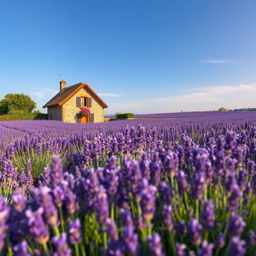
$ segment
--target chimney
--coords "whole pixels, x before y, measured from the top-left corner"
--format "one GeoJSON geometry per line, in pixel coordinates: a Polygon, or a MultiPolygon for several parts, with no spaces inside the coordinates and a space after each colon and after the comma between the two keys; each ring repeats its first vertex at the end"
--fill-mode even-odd
{"type": "Polygon", "coordinates": [[[66,89],[66,81],[65,80],[61,80],[60,83],[60,91],[62,91],[65,87],[66,89]]]}

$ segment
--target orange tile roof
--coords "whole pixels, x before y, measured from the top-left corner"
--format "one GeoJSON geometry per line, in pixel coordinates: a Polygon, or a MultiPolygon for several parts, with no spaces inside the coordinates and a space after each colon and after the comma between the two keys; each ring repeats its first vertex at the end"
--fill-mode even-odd
{"type": "Polygon", "coordinates": [[[106,103],[91,89],[89,85],[84,82],[82,82],[65,88],[54,96],[54,97],[43,106],[43,108],[57,106],[61,106],[68,100],[77,92],[82,88],[85,88],[88,92],[89,94],[93,96],[98,103],[104,108],[106,108],[108,107],[106,103]]]}

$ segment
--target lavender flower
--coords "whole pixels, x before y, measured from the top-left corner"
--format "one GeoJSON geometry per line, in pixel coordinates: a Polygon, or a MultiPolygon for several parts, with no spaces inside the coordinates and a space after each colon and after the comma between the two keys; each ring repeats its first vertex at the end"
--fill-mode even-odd
{"type": "Polygon", "coordinates": [[[172,206],[170,205],[165,205],[163,209],[164,224],[166,228],[168,231],[172,231],[173,229],[173,219],[172,206]]]}
{"type": "Polygon", "coordinates": [[[213,244],[206,242],[208,241],[203,241],[201,248],[199,250],[199,256],[212,256],[213,254],[213,244]]]}
{"type": "Polygon", "coordinates": [[[39,203],[43,208],[43,215],[47,223],[53,227],[57,227],[59,224],[58,216],[58,212],[53,202],[52,198],[50,194],[50,190],[48,187],[44,186],[41,186],[39,190],[39,197],[38,199],[39,203]]]}
{"type": "Polygon", "coordinates": [[[99,224],[105,226],[109,215],[109,208],[108,204],[107,195],[103,187],[100,187],[99,190],[99,192],[97,196],[96,207],[96,217],[99,224]]]}
{"type": "Polygon", "coordinates": [[[220,232],[217,237],[216,241],[215,242],[215,248],[220,249],[222,249],[225,245],[225,238],[224,234],[220,232]]]}
{"type": "Polygon", "coordinates": [[[68,246],[67,241],[67,237],[66,233],[62,233],[60,237],[56,236],[52,239],[52,241],[55,247],[55,251],[53,255],[54,256],[71,256],[71,251],[69,247],[68,246]]]}
{"type": "Polygon", "coordinates": [[[238,208],[240,204],[241,194],[240,189],[238,185],[234,185],[232,188],[232,192],[229,198],[228,199],[228,210],[229,210],[233,212],[234,211],[238,209],[236,208],[238,208]]]}
{"type": "Polygon", "coordinates": [[[162,251],[161,239],[158,233],[154,233],[154,234],[148,237],[149,254],[149,255],[154,256],[162,256],[164,255],[162,251]]]}
{"type": "Polygon", "coordinates": [[[180,243],[176,243],[176,255],[179,256],[186,256],[186,248],[187,248],[185,244],[180,243]]]}
{"type": "Polygon", "coordinates": [[[37,242],[40,244],[45,244],[49,239],[49,234],[48,229],[42,218],[43,212],[43,208],[38,208],[38,210],[33,212],[34,211],[28,210],[26,211],[26,215],[28,219],[29,232],[35,240],[37,242]]]}
{"type": "Polygon", "coordinates": [[[230,218],[228,227],[230,236],[235,237],[235,236],[239,237],[243,231],[243,230],[246,225],[242,218],[242,217],[239,216],[234,213],[232,213],[230,218]]]}
{"type": "Polygon", "coordinates": [[[187,179],[187,175],[182,171],[180,170],[176,175],[176,177],[175,175],[178,184],[179,194],[183,195],[183,193],[187,191],[189,186],[188,183],[187,179]]]}
{"type": "Polygon", "coordinates": [[[201,216],[201,220],[202,226],[208,230],[209,231],[211,231],[214,225],[215,219],[214,204],[210,201],[205,201],[203,210],[201,216]]]}
{"type": "Polygon", "coordinates": [[[31,256],[31,254],[29,252],[28,248],[27,243],[26,241],[22,241],[22,242],[18,244],[13,247],[14,255],[17,256],[31,256]]]}
{"type": "Polygon", "coordinates": [[[188,231],[191,241],[193,245],[197,245],[201,244],[202,238],[202,228],[201,223],[200,225],[196,219],[192,219],[189,223],[188,227],[188,231]]]}
{"type": "Polygon", "coordinates": [[[134,233],[133,227],[129,226],[123,228],[123,241],[125,246],[125,250],[129,256],[134,256],[138,255],[139,247],[138,235],[134,233]]]}
{"type": "Polygon", "coordinates": [[[158,186],[159,197],[158,199],[159,201],[164,203],[165,204],[170,204],[171,202],[172,190],[171,186],[166,183],[167,182],[162,181],[158,186]]]}
{"type": "Polygon", "coordinates": [[[195,176],[195,177],[192,182],[192,195],[195,199],[200,200],[202,199],[202,196],[204,191],[204,187],[206,183],[206,179],[203,173],[197,173],[195,176]]]}
{"type": "Polygon", "coordinates": [[[74,192],[68,188],[65,191],[65,195],[63,204],[64,206],[65,212],[67,216],[70,216],[75,213],[76,210],[78,209],[77,198],[74,192]]]}
{"type": "Polygon", "coordinates": [[[50,167],[50,184],[46,184],[48,185],[52,188],[60,184],[63,178],[62,162],[58,156],[54,156],[53,158],[52,156],[52,161],[50,167]]]}
{"type": "Polygon", "coordinates": [[[256,243],[256,235],[255,231],[251,230],[250,230],[247,235],[246,240],[246,242],[248,246],[254,246],[256,243]]]}
{"type": "Polygon", "coordinates": [[[244,245],[245,247],[245,241],[239,239],[239,237],[233,237],[232,240],[231,244],[228,251],[227,256],[234,256],[234,255],[238,256],[242,256],[244,255],[246,250],[245,251],[244,245]]]}
{"type": "Polygon", "coordinates": [[[180,221],[181,222],[177,222],[175,225],[175,229],[176,233],[180,236],[184,236],[186,234],[187,230],[187,226],[185,221],[180,221]]]}
{"type": "Polygon", "coordinates": [[[111,240],[118,240],[118,236],[119,237],[116,225],[114,221],[108,218],[106,222],[106,232],[111,240]]]}
{"type": "Polygon", "coordinates": [[[71,244],[78,244],[82,239],[81,234],[81,230],[80,232],[81,226],[80,221],[79,219],[75,219],[75,220],[69,223],[69,239],[71,244]]]}
{"type": "Polygon", "coordinates": [[[12,197],[13,205],[14,209],[18,212],[23,212],[26,207],[26,202],[27,198],[26,195],[24,195],[21,191],[19,192],[14,193],[12,197]]]}
{"type": "Polygon", "coordinates": [[[129,227],[133,227],[133,222],[131,214],[132,213],[128,210],[121,208],[120,211],[120,215],[119,213],[121,224],[124,226],[129,227]]]}
{"type": "Polygon", "coordinates": [[[156,188],[153,186],[149,185],[145,187],[141,193],[141,201],[140,203],[142,211],[142,214],[145,220],[149,221],[153,219],[155,208],[155,194],[156,188]]]}
{"type": "Polygon", "coordinates": [[[6,232],[8,228],[7,222],[9,217],[10,208],[8,207],[6,198],[2,197],[0,197],[0,250],[2,250],[4,246],[5,236],[6,238],[6,232]]]}

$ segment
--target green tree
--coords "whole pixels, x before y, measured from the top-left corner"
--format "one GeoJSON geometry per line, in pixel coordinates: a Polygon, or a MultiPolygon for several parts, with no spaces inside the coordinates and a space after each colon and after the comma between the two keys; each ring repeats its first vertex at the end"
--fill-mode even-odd
{"type": "Polygon", "coordinates": [[[36,104],[28,95],[20,94],[7,94],[0,102],[0,114],[6,114],[18,111],[22,111],[25,112],[30,113],[36,108],[36,104]]]}
{"type": "Polygon", "coordinates": [[[218,111],[221,112],[228,112],[228,109],[227,109],[223,107],[221,107],[221,109],[220,107],[218,111]]]}

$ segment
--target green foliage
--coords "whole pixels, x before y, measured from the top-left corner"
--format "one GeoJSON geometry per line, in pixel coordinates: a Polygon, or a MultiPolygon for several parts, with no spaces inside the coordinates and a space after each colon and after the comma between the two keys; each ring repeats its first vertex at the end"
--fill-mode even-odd
{"type": "Polygon", "coordinates": [[[218,111],[221,112],[228,112],[229,110],[223,107],[221,107],[221,109],[220,107],[218,111]]]}
{"type": "Polygon", "coordinates": [[[20,115],[20,113],[30,113],[35,109],[36,105],[36,104],[28,95],[20,94],[7,94],[0,102],[0,115],[14,113],[16,114],[16,111],[18,111],[20,115]]]}
{"type": "Polygon", "coordinates": [[[231,110],[233,111],[237,111],[241,112],[241,111],[245,112],[250,111],[256,111],[256,108],[242,108],[238,109],[231,110]]]}
{"type": "Polygon", "coordinates": [[[0,121],[6,121],[23,120],[46,120],[47,118],[47,114],[42,113],[38,112],[32,113],[26,113],[23,112],[16,114],[0,115],[0,121]]]}
{"type": "Polygon", "coordinates": [[[122,113],[124,114],[119,113],[117,115],[116,113],[116,118],[119,119],[124,119],[133,118],[134,116],[134,114],[132,113],[122,113]]]}

